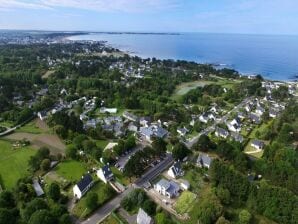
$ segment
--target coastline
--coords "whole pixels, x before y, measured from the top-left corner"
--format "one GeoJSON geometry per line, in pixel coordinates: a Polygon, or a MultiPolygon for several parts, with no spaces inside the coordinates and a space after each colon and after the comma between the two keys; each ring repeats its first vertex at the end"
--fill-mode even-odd
{"type": "MultiPolygon", "coordinates": [[[[82,40],[76,39],[72,39],[72,37],[79,36],[82,34],[77,34],[79,35],[72,35],[64,37],[63,39],[70,41],[78,42],[83,41],[90,41],[94,42],[103,43],[105,46],[114,48],[125,54],[127,54],[131,56],[137,56],[143,59],[150,58],[154,58],[154,57],[161,60],[175,60],[173,61],[182,60],[192,62],[200,64],[207,64],[211,65],[215,67],[227,68],[236,70],[242,76],[253,76],[258,75],[257,73],[251,72],[244,72],[236,68],[232,65],[226,64],[227,63],[216,62],[198,61],[185,59],[169,58],[162,58],[155,56],[149,56],[136,51],[133,51],[119,47],[119,45],[110,43],[108,40],[80,39],[82,40]]],[[[123,35],[131,34],[132,35],[154,35],[152,34],[161,35],[182,35],[177,33],[177,34],[171,33],[173,34],[163,33],[153,33],[147,32],[149,33],[119,32],[89,32],[82,35],[85,36],[86,36],[94,34],[123,35]]],[[[287,79],[275,79],[267,76],[263,74],[259,74],[260,75],[267,81],[279,82],[290,83],[297,83],[298,81],[298,75],[289,76],[287,79]]]]}

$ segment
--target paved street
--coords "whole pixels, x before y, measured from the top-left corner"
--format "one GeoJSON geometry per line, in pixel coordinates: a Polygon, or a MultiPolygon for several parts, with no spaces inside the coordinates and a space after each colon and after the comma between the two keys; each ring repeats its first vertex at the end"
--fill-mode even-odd
{"type": "Polygon", "coordinates": [[[132,185],[129,186],[125,191],[118,195],[113,199],[100,208],[91,216],[86,220],[82,222],[78,220],[77,220],[76,224],[96,224],[101,222],[115,209],[119,208],[121,200],[130,192],[135,188],[142,187],[144,184],[153,179],[161,173],[173,162],[173,157],[169,154],[167,154],[166,158],[157,165],[149,170],[132,185]]]}

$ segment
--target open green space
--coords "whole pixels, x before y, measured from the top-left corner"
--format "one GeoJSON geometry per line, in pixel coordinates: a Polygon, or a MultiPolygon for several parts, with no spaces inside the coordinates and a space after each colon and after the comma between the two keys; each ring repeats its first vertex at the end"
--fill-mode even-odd
{"type": "Polygon", "coordinates": [[[201,80],[197,81],[181,83],[180,85],[176,86],[176,88],[173,95],[172,96],[173,99],[177,99],[181,96],[189,92],[189,91],[198,87],[204,87],[205,85],[214,84],[220,85],[225,88],[231,88],[237,83],[241,82],[241,80],[231,80],[223,78],[217,78],[216,81],[201,80]]]}
{"type": "Polygon", "coordinates": [[[28,162],[31,156],[33,156],[36,152],[37,151],[29,147],[20,148],[18,149],[14,149],[9,141],[0,140],[0,151],[1,155],[0,160],[0,173],[2,180],[4,186],[1,186],[7,189],[12,189],[15,185],[18,180],[19,179],[29,174],[28,167],[28,162]]]}
{"type": "Polygon", "coordinates": [[[16,130],[16,132],[22,132],[34,134],[40,134],[45,132],[36,125],[36,121],[34,121],[36,120],[32,121],[21,127],[16,130]]]}
{"type": "Polygon", "coordinates": [[[87,208],[86,203],[86,201],[88,193],[92,192],[96,193],[98,196],[98,206],[100,206],[102,205],[109,200],[116,194],[109,184],[104,184],[103,182],[99,181],[97,181],[91,189],[83,198],[82,197],[78,203],[77,203],[72,211],[72,212],[76,217],[81,218],[85,218],[89,216],[92,212],[91,210],[87,208]]]}
{"type": "Polygon", "coordinates": [[[87,172],[87,168],[81,163],[77,161],[71,160],[66,160],[68,161],[64,161],[57,166],[54,171],[56,171],[58,175],[70,181],[79,181],[83,174],[84,174],[87,172]]]}
{"type": "Polygon", "coordinates": [[[178,199],[175,205],[175,208],[178,214],[182,214],[186,213],[191,209],[193,204],[196,199],[196,195],[193,193],[189,191],[184,191],[178,199]]]}
{"type": "Polygon", "coordinates": [[[113,173],[116,180],[117,181],[121,183],[121,184],[126,186],[129,185],[130,182],[128,177],[124,176],[124,174],[115,167],[113,166],[110,167],[110,168],[112,172],[113,173]]]}
{"type": "Polygon", "coordinates": [[[96,145],[102,149],[103,149],[108,145],[109,141],[107,140],[96,140],[96,145]]]}

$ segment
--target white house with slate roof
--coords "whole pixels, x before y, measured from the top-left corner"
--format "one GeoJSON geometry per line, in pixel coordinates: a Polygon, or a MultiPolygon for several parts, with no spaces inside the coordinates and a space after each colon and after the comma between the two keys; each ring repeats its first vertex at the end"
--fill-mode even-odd
{"type": "Polygon", "coordinates": [[[150,141],[151,143],[152,137],[154,137],[163,138],[167,136],[168,132],[168,131],[158,125],[152,125],[148,127],[141,127],[140,130],[140,134],[146,138],[146,140],[150,141]]]}
{"type": "Polygon", "coordinates": [[[212,158],[207,154],[201,153],[198,157],[197,161],[197,165],[200,167],[205,167],[209,169],[213,160],[213,158],[212,158]]]}
{"type": "Polygon", "coordinates": [[[98,170],[97,173],[98,178],[104,182],[105,183],[106,183],[112,180],[114,176],[108,165],[105,165],[105,166],[98,170]]]}
{"type": "Polygon", "coordinates": [[[152,218],[141,208],[140,207],[137,215],[137,224],[153,224],[154,222],[152,218]]]}
{"type": "Polygon", "coordinates": [[[93,180],[91,176],[92,175],[86,174],[87,175],[83,176],[81,180],[73,187],[73,191],[74,195],[77,199],[79,199],[88,192],[93,185],[93,180]]]}
{"type": "Polygon", "coordinates": [[[154,185],[154,189],[160,194],[169,198],[173,198],[179,195],[180,188],[178,184],[172,181],[169,181],[165,179],[161,179],[159,182],[154,185]]]}
{"type": "Polygon", "coordinates": [[[265,145],[264,142],[263,142],[259,140],[253,140],[251,144],[251,146],[255,148],[256,149],[260,150],[264,148],[265,145]]]}
{"type": "Polygon", "coordinates": [[[226,130],[222,128],[217,128],[215,132],[215,134],[217,137],[221,137],[225,139],[229,136],[229,132],[226,130]]]}
{"type": "Polygon", "coordinates": [[[167,173],[170,177],[175,178],[179,177],[184,175],[184,171],[182,170],[181,163],[179,162],[177,162],[173,164],[174,165],[170,167],[167,173]]]}

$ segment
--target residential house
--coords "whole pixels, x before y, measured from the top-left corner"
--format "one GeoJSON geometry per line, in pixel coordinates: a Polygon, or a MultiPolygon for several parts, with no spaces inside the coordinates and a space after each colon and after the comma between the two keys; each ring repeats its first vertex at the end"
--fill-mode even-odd
{"type": "Polygon", "coordinates": [[[258,124],[262,123],[261,122],[261,119],[257,114],[251,113],[249,114],[249,118],[253,123],[258,124]]]}
{"type": "Polygon", "coordinates": [[[148,127],[141,127],[140,130],[140,134],[146,138],[146,140],[151,141],[153,137],[163,138],[167,136],[168,135],[168,131],[161,127],[162,126],[156,125],[152,125],[148,127]]]}
{"type": "Polygon", "coordinates": [[[225,139],[229,136],[229,132],[226,130],[222,128],[216,128],[215,134],[217,137],[221,137],[225,139]]]}
{"type": "Polygon", "coordinates": [[[175,162],[169,169],[167,173],[171,178],[175,178],[180,177],[184,175],[184,171],[182,170],[181,163],[179,162],[175,162]]]}
{"type": "Polygon", "coordinates": [[[147,116],[148,117],[141,117],[139,121],[140,125],[144,127],[148,127],[151,123],[151,118],[147,116]]]}
{"type": "Polygon", "coordinates": [[[266,110],[262,107],[258,106],[256,109],[256,111],[255,111],[257,115],[262,116],[260,115],[264,115],[263,114],[265,111],[266,110]]]}
{"type": "Polygon", "coordinates": [[[209,120],[214,120],[217,118],[211,113],[203,113],[199,118],[200,121],[204,123],[208,123],[209,120]]]}
{"type": "Polygon", "coordinates": [[[129,131],[134,132],[138,132],[138,127],[132,122],[130,122],[127,128],[128,128],[129,131]]]}
{"type": "Polygon", "coordinates": [[[117,113],[117,108],[111,108],[101,107],[100,109],[100,113],[109,113],[113,114],[117,113]]]}
{"type": "Polygon", "coordinates": [[[114,176],[111,170],[108,165],[105,165],[105,166],[101,168],[98,171],[97,169],[97,174],[98,178],[104,182],[105,183],[109,182],[110,181],[114,178],[114,176]]]}
{"type": "Polygon", "coordinates": [[[234,141],[242,143],[244,140],[243,136],[240,134],[236,132],[231,132],[231,137],[234,141]]]}
{"type": "Polygon", "coordinates": [[[137,215],[137,224],[153,224],[154,222],[154,220],[141,208],[140,207],[137,215]]]}
{"type": "Polygon", "coordinates": [[[276,118],[278,114],[279,113],[275,110],[271,108],[269,110],[269,117],[274,118],[276,118]]]}
{"type": "Polygon", "coordinates": [[[47,117],[47,112],[45,111],[41,111],[37,113],[37,115],[41,121],[45,120],[47,117]]]}
{"type": "Polygon", "coordinates": [[[37,179],[33,179],[33,184],[32,185],[36,194],[38,197],[44,195],[44,192],[41,186],[40,185],[38,180],[37,179]]]}
{"type": "Polygon", "coordinates": [[[137,116],[133,114],[128,112],[129,111],[125,111],[123,114],[123,117],[131,121],[136,122],[138,121],[138,117],[137,116]]]}
{"type": "Polygon", "coordinates": [[[80,181],[73,187],[73,191],[75,198],[79,199],[88,192],[93,185],[93,180],[90,174],[85,174],[80,181]]]}
{"type": "Polygon", "coordinates": [[[246,112],[251,112],[253,108],[251,104],[246,104],[245,107],[246,112]]]}
{"type": "Polygon", "coordinates": [[[197,162],[196,162],[198,166],[202,168],[205,167],[209,169],[213,160],[213,158],[209,156],[210,155],[204,153],[200,153],[200,155],[198,157],[197,162]]]}
{"type": "Polygon", "coordinates": [[[169,198],[173,198],[178,196],[179,194],[180,188],[178,184],[172,181],[169,181],[165,179],[161,179],[159,182],[154,185],[154,189],[160,194],[169,198]]]}
{"type": "Polygon", "coordinates": [[[178,128],[177,131],[178,132],[180,136],[184,136],[190,131],[186,128],[185,127],[181,128],[178,128]]]}
{"type": "Polygon", "coordinates": [[[264,148],[265,145],[263,141],[258,140],[254,140],[251,142],[251,146],[255,148],[256,149],[260,150],[264,148]]]}
{"type": "Polygon", "coordinates": [[[184,179],[180,181],[180,185],[183,191],[184,190],[189,190],[190,186],[190,184],[186,179],[185,181],[184,179]]]}

